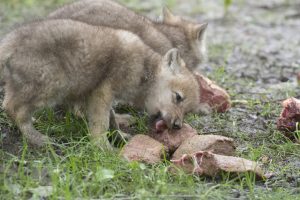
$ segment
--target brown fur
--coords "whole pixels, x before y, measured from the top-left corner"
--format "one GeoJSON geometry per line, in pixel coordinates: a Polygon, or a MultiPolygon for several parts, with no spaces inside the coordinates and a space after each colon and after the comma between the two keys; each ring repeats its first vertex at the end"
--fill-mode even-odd
{"type": "Polygon", "coordinates": [[[129,32],[100,26],[96,27],[83,23],[70,20],[51,20],[25,25],[8,34],[0,43],[0,56],[1,76],[5,84],[5,95],[3,105],[5,109],[15,121],[26,138],[32,143],[38,145],[44,144],[48,139],[34,128],[31,119],[34,112],[38,109],[48,106],[54,106],[58,104],[80,104],[84,106],[89,123],[89,127],[92,137],[96,142],[103,141],[107,144],[105,133],[109,125],[109,114],[114,100],[115,101],[131,104],[140,109],[144,109],[151,115],[155,115],[160,112],[167,125],[171,128],[176,121],[182,123],[184,113],[191,110],[199,101],[198,86],[194,77],[186,67],[177,50],[173,49],[167,52],[164,57],[156,53],[142,42],[139,37],[129,32]],[[180,93],[184,100],[176,103],[175,92],[180,93]]]}
{"type": "Polygon", "coordinates": [[[81,21],[93,25],[107,26],[109,27],[127,30],[136,34],[149,46],[155,51],[163,55],[171,48],[178,48],[183,58],[187,64],[188,68],[195,70],[199,64],[205,59],[205,39],[204,35],[206,27],[206,24],[198,24],[182,19],[181,17],[175,16],[166,8],[163,11],[163,22],[156,22],[138,14],[115,2],[110,0],[82,0],[64,6],[51,13],[47,18],[54,19],[71,19],[81,21]]]}

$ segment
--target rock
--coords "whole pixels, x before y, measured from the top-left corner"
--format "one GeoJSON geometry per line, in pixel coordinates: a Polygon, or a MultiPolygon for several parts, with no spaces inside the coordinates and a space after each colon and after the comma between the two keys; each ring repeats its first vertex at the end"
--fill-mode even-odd
{"type": "Polygon", "coordinates": [[[117,114],[116,112],[115,117],[116,122],[120,128],[125,128],[129,127],[134,124],[134,117],[129,114],[117,114]]]}
{"type": "Polygon", "coordinates": [[[194,136],[186,139],[179,147],[175,152],[172,157],[172,159],[178,159],[182,157],[182,155],[187,154],[191,154],[195,152],[202,151],[209,151],[213,153],[218,154],[230,156],[234,155],[235,151],[235,147],[233,139],[227,137],[216,135],[196,135],[194,136]]]}
{"type": "Polygon", "coordinates": [[[224,172],[240,173],[247,172],[251,172],[255,173],[259,177],[264,177],[263,171],[258,165],[257,163],[249,160],[237,157],[220,155],[205,151],[200,151],[193,154],[187,154],[183,155],[180,159],[170,161],[175,165],[170,168],[171,172],[175,172],[177,168],[183,169],[186,173],[197,175],[201,175],[214,177],[218,175],[223,171],[224,172]]]}
{"type": "Polygon", "coordinates": [[[143,162],[148,164],[152,164],[159,163],[164,154],[166,154],[165,147],[159,142],[146,135],[142,135],[140,134],[131,138],[131,139],[123,148],[120,154],[124,158],[129,161],[136,161],[143,162]]]}
{"type": "Polygon", "coordinates": [[[170,153],[172,153],[187,139],[196,135],[197,135],[197,131],[187,124],[183,124],[182,128],[178,130],[173,129],[173,130],[166,129],[161,132],[156,130],[157,129],[150,131],[149,136],[153,138],[163,144],[168,149],[170,153]]]}
{"type": "Polygon", "coordinates": [[[198,73],[194,73],[198,81],[200,88],[200,98],[199,111],[204,112],[210,112],[205,109],[207,109],[211,111],[221,112],[225,112],[230,109],[231,106],[230,97],[226,91],[217,85],[209,79],[206,77],[198,73]]]}
{"type": "Polygon", "coordinates": [[[283,109],[281,113],[280,117],[277,121],[277,129],[284,133],[287,137],[292,138],[293,136],[294,135],[290,133],[296,130],[296,127],[297,121],[300,125],[300,100],[299,100],[295,98],[290,98],[288,99],[287,99],[282,102],[283,109]]]}

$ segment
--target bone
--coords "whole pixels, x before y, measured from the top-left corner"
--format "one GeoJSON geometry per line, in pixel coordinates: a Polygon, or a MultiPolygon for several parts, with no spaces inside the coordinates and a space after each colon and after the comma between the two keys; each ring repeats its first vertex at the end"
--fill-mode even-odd
{"type": "Polygon", "coordinates": [[[231,108],[231,104],[230,97],[226,91],[206,77],[196,72],[195,75],[200,87],[200,97],[199,108],[198,108],[200,112],[208,113],[212,111],[217,112],[221,112],[219,113],[225,112],[231,108]]]}
{"type": "Polygon", "coordinates": [[[231,138],[226,137],[217,135],[196,135],[186,139],[179,147],[175,152],[172,157],[172,159],[177,159],[181,158],[182,155],[187,154],[191,154],[195,152],[202,151],[209,151],[213,153],[222,155],[233,156],[235,153],[235,147],[233,139],[231,138]]]}
{"type": "Polygon", "coordinates": [[[120,154],[124,158],[129,161],[137,161],[149,164],[153,164],[161,162],[161,158],[165,155],[166,155],[166,150],[164,146],[159,142],[146,135],[142,135],[141,134],[134,136],[123,148],[120,154]]]}

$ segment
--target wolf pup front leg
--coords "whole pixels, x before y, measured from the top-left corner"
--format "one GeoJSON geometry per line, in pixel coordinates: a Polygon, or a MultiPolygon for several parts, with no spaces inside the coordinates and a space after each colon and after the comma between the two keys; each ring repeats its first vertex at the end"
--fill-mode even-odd
{"type": "Polygon", "coordinates": [[[105,83],[107,84],[102,84],[101,86],[94,90],[88,99],[87,106],[87,114],[90,133],[91,141],[98,146],[103,148],[104,147],[110,149],[112,148],[107,138],[106,132],[107,132],[109,128],[110,112],[112,105],[113,100],[113,96],[111,88],[109,83],[105,83]]]}

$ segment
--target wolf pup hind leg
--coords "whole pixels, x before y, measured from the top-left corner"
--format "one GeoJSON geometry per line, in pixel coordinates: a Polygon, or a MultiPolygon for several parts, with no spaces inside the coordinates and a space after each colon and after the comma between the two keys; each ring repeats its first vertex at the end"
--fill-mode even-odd
{"type": "MultiPolygon", "coordinates": [[[[23,98],[19,98],[19,92],[12,87],[11,88],[10,82],[8,82],[5,87],[6,93],[3,103],[3,107],[6,112],[14,119],[23,134],[30,144],[38,146],[42,146],[46,144],[48,142],[50,142],[50,139],[46,136],[42,134],[34,128],[32,120],[32,115],[35,109],[35,106],[29,102],[21,102],[18,100],[23,98]]],[[[27,91],[30,92],[35,92],[33,91],[27,91]]]]}

